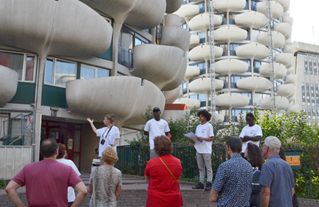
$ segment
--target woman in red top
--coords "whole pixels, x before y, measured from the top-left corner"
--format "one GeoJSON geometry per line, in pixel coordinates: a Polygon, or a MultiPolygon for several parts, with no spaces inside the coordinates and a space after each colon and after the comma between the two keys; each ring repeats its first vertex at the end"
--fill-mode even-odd
{"type": "Polygon", "coordinates": [[[149,160],[146,167],[145,172],[145,178],[148,183],[149,181],[148,190],[148,196],[147,200],[146,207],[164,207],[162,206],[178,207],[183,206],[183,202],[181,192],[179,188],[179,178],[182,173],[182,168],[180,160],[172,156],[171,154],[173,151],[173,146],[170,140],[167,136],[162,135],[154,139],[154,151],[159,157],[149,160]]]}

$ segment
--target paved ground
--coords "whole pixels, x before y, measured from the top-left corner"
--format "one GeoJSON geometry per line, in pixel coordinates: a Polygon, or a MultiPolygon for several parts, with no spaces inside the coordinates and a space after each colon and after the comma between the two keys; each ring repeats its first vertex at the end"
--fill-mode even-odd
{"type": "MultiPolygon", "coordinates": [[[[122,192],[120,197],[118,201],[118,207],[140,207],[145,206],[147,198],[147,183],[143,178],[139,176],[123,175],[123,181],[122,192]]],[[[187,182],[181,182],[181,190],[183,198],[184,206],[189,207],[217,207],[217,203],[209,203],[208,199],[209,195],[209,192],[201,190],[196,190],[190,189],[197,183],[187,182]]],[[[319,207],[319,201],[310,199],[299,199],[299,207],[319,207]]],[[[9,207],[13,206],[6,194],[4,189],[0,189],[0,207],[9,207]]],[[[18,189],[19,196],[23,203],[26,203],[25,190],[26,188],[22,187],[18,189]]],[[[89,173],[81,174],[81,178],[88,187],[89,181],[89,173]]],[[[89,202],[90,196],[88,195],[84,201],[81,206],[89,206],[89,202]]]]}

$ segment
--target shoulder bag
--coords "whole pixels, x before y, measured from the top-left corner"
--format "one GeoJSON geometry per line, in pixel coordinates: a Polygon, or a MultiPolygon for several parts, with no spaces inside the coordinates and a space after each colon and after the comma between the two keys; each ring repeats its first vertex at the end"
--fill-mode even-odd
{"type": "Polygon", "coordinates": [[[164,162],[160,157],[158,157],[167,169],[173,177],[176,182],[178,185],[178,186],[180,190],[180,185],[177,180],[173,174],[164,162]]]}

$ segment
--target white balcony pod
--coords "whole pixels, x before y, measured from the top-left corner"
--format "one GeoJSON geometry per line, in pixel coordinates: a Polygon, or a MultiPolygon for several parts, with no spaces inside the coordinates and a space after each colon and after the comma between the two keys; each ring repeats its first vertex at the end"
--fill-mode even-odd
{"type": "Polygon", "coordinates": [[[293,25],[293,19],[294,18],[290,17],[290,13],[289,12],[285,12],[287,13],[284,13],[283,18],[283,22],[286,23],[290,23],[288,24],[293,25]]]}
{"type": "MultiPolygon", "coordinates": [[[[288,108],[289,104],[289,102],[287,98],[286,97],[276,96],[275,99],[275,109],[278,110],[284,110],[288,108]]],[[[262,109],[271,109],[271,97],[267,97],[260,100],[260,105],[262,109]]]]}
{"type": "Polygon", "coordinates": [[[295,49],[296,49],[295,45],[285,45],[284,51],[282,52],[287,53],[295,54],[293,53],[295,53],[295,49]]]}
{"type": "MultiPolygon", "coordinates": [[[[284,11],[282,5],[279,3],[275,1],[271,1],[271,3],[270,1],[271,5],[272,17],[274,18],[278,18],[282,16],[284,11]]],[[[257,11],[265,15],[267,15],[267,6],[266,2],[260,2],[258,3],[257,4],[257,11]]]]}
{"type": "Polygon", "coordinates": [[[175,14],[166,14],[164,18],[165,22],[165,27],[170,26],[175,26],[179,27],[181,22],[181,17],[179,15],[175,14]]]}
{"type": "Polygon", "coordinates": [[[238,57],[252,59],[262,59],[268,56],[269,52],[268,48],[265,46],[261,44],[255,43],[251,43],[243,45],[237,47],[236,50],[236,54],[238,57]]]}
{"type": "Polygon", "coordinates": [[[187,4],[189,5],[183,5],[173,14],[176,14],[182,18],[181,22],[185,22],[185,18],[188,22],[188,20],[195,16],[199,14],[199,6],[197,5],[193,5],[187,4]]]}
{"type": "Polygon", "coordinates": [[[280,53],[282,54],[277,54],[276,57],[276,62],[280,63],[284,65],[288,68],[292,67],[294,64],[294,55],[290,53],[280,53]]]}
{"type": "Polygon", "coordinates": [[[236,86],[241,89],[251,91],[256,91],[258,92],[267,90],[271,88],[271,82],[267,79],[262,77],[258,77],[254,76],[256,77],[249,77],[242,79],[236,81],[236,86]]]}
{"type": "Polygon", "coordinates": [[[0,107],[2,106],[12,99],[16,93],[18,84],[18,79],[19,75],[16,71],[6,67],[0,65],[0,107]]]}
{"type": "Polygon", "coordinates": [[[200,106],[200,100],[195,99],[183,98],[178,98],[180,99],[176,99],[174,102],[174,104],[186,104],[188,109],[193,109],[194,107],[199,108],[200,106]]]}
{"type": "Polygon", "coordinates": [[[244,107],[248,105],[250,100],[249,97],[243,95],[238,93],[227,93],[219,95],[216,98],[216,104],[217,106],[230,107],[244,107]]]}
{"type": "Polygon", "coordinates": [[[186,72],[185,74],[185,78],[188,79],[193,78],[199,76],[200,72],[200,68],[196,66],[187,66],[186,72]]]}
{"type": "Polygon", "coordinates": [[[183,0],[166,0],[166,13],[172,13],[179,9],[183,3],[183,0]]]}
{"type": "Polygon", "coordinates": [[[285,45],[288,45],[292,44],[291,40],[291,36],[289,39],[286,39],[285,45]]]}
{"type": "Polygon", "coordinates": [[[215,67],[215,72],[223,75],[228,74],[240,74],[245,73],[248,69],[248,63],[245,62],[237,59],[226,59],[216,62],[215,67]]]}
{"type": "MultiPolygon", "coordinates": [[[[275,31],[272,31],[272,37],[274,45],[274,48],[279,48],[283,46],[284,44],[285,46],[285,39],[284,35],[279,32],[275,31]]],[[[258,36],[258,42],[266,46],[268,46],[268,32],[260,32],[258,36]]]]}
{"type": "Polygon", "coordinates": [[[223,26],[225,27],[221,27],[215,30],[215,35],[214,33],[215,39],[216,41],[221,42],[237,42],[244,41],[247,37],[248,32],[245,30],[235,26],[223,26]]]}
{"type": "Polygon", "coordinates": [[[274,0],[276,1],[282,5],[284,10],[284,12],[288,11],[288,10],[290,6],[290,0],[274,0]]]}
{"type": "Polygon", "coordinates": [[[286,110],[288,115],[292,112],[300,112],[301,111],[299,105],[297,104],[292,104],[288,106],[287,110],[286,110]]]}
{"type": "MultiPolygon", "coordinates": [[[[282,64],[278,63],[274,63],[274,71],[276,79],[281,79],[287,75],[287,68],[282,64]]],[[[259,68],[259,72],[261,76],[266,77],[270,77],[271,72],[270,67],[268,63],[264,64],[262,64],[259,68]]]]}
{"type": "Polygon", "coordinates": [[[171,104],[172,103],[177,99],[180,94],[180,92],[182,89],[180,84],[178,87],[172,90],[168,91],[164,91],[163,93],[165,97],[165,103],[171,104]]]}
{"type": "MultiPolygon", "coordinates": [[[[209,60],[210,58],[210,46],[208,45],[202,44],[192,49],[189,53],[189,58],[193,61],[200,61],[209,60]]],[[[219,58],[221,57],[223,53],[223,49],[215,46],[215,58],[219,58]]]]}
{"type": "Polygon", "coordinates": [[[258,28],[256,29],[263,27],[267,24],[267,18],[264,14],[257,12],[253,11],[249,11],[241,14],[236,15],[235,20],[236,25],[243,26],[251,28],[258,28]]]}
{"type": "Polygon", "coordinates": [[[240,11],[244,9],[246,5],[246,0],[215,0],[214,3],[214,9],[218,11],[219,12],[236,11],[240,11]]]}
{"type": "MultiPolygon", "coordinates": [[[[189,22],[189,28],[194,31],[204,31],[208,29],[209,27],[209,13],[202,13],[204,14],[200,14],[192,18],[189,22]]],[[[214,22],[214,26],[218,26],[221,25],[222,21],[222,17],[219,15],[213,15],[214,22]]]]}
{"type": "Polygon", "coordinates": [[[292,30],[292,26],[288,23],[278,23],[274,25],[274,30],[279,32],[283,34],[284,35],[286,40],[290,38],[291,36],[292,30]]]}
{"type": "Polygon", "coordinates": [[[297,80],[297,75],[293,74],[290,74],[286,76],[285,80],[285,84],[296,84],[297,80]]]}
{"type": "Polygon", "coordinates": [[[294,67],[291,67],[287,69],[287,74],[292,74],[294,70],[294,67]]]}
{"type": "Polygon", "coordinates": [[[200,37],[197,35],[191,35],[190,40],[189,49],[193,48],[198,45],[199,45],[200,41],[200,37]]]}
{"type": "Polygon", "coordinates": [[[224,122],[224,120],[225,116],[222,114],[214,113],[214,115],[213,115],[215,120],[213,121],[218,122],[224,122]]]}
{"type": "Polygon", "coordinates": [[[289,97],[288,98],[288,99],[291,104],[294,100],[295,101],[296,98],[294,94],[293,96],[289,97]]]}
{"type": "MultiPolygon", "coordinates": [[[[207,78],[199,78],[193,81],[189,84],[189,88],[192,92],[199,93],[209,93],[211,88],[211,82],[209,77],[205,77],[207,78]]],[[[216,86],[216,90],[218,90],[222,89],[224,85],[224,81],[223,80],[215,79],[216,86]]]]}
{"type": "Polygon", "coordinates": [[[282,84],[284,85],[279,85],[277,88],[277,93],[279,96],[290,97],[294,95],[295,93],[295,85],[293,84],[282,84]]]}

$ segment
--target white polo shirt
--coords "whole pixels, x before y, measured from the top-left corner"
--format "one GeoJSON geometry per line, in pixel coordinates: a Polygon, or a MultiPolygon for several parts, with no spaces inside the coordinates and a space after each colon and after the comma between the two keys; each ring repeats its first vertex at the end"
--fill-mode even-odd
{"type": "MultiPolygon", "coordinates": [[[[99,148],[99,157],[102,157],[102,154],[105,149],[115,142],[116,139],[120,139],[120,133],[119,129],[115,126],[113,125],[110,132],[108,134],[109,129],[108,127],[104,127],[100,129],[97,129],[96,134],[96,135],[100,137],[99,148]],[[102,139],[105,139],[105,141],[104,145],[101,144],[102,139]]],[[[116,144],[114,147],[115,151],[116,149],[116,144]]]]}
{"type": "MultiPolygon", "coordinates": [[[[213,127],[210,123],[206,122],[206,123],[202,125],[203,124],[198,125],[196,129],[195,135],[198,137],[207,138],[213,137],[214,135],[213,127]]],[[[204,141],[200,143],[195,143],[195,146],[194,146],[197,152],[201,154],[211,154],[212,152],[212,141],[204,141]]]]}
{"type": "MultiPolygon", "coordinates": [[[[239,136],[241,138],[245,137],[243,136],[248,136],[252,137],[261,136],[262,138],[262,130],[260,126],[256,124],[250,127],[249,125],[248,125],[243,128],[239,136]]],[[[258,146],[259,148],[259,141],[247,141],[242,144],[242,153],[244,153],[248,145],[248,143],[252,143],[258,146]]]]}
{"type": "Polygon", "coordinates": [[[150,149],[154,149],[154,138],[158,136],[165,135],[165,133],[170,131],[167,121],[161,119],[158,121],[155,120],[155,117],[147,122],[145,126],[144,131],[149,132],[149,139],[150,149]]]}

